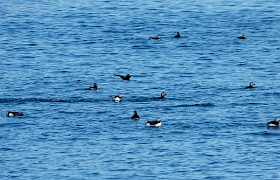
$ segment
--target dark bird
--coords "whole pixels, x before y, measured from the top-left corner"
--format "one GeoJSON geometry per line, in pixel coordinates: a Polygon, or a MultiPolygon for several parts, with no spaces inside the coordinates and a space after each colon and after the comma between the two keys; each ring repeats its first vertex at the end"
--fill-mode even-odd
{"type": "Polygon", "coordinates": [[[113,75],[118,76],[124,80],[130,80],[131,76],[132,75],[128,74],[125,76],[119,74],[115,74],[113,75]]]}
{"type": "Polygon", "coordinates": [[[267,123],[267,125],[272,127],[279,126],[279,124],[280,118],[275,118],[274,120],[267,123]]]}
{"type": "Polygon", "coordinates": [[[137,111],[134,111],[134,113],[132,117],[131,115],[131,119],[138,120],[140,118],[138,114],[137,115],[137,111]]]}
{"type": "Polygon", "coordinates": [[[162,125],[161,120],[161,118],[159,117],[154,121],[147,121],[146,125],[152,127],[160,127],[162,125]]]}
{"type": "Polygon", "coordinates": [[[160,99],[165,99],[165,97],[167,94],[168,93],[162,92],[159,98],[160,99]]]}
{"type": "Polygon", "coordinates": [[[94,85],[89,87],[90,88],[86,88],[86,90],[97,90],[97,84],[95,82],[94,85]]]}
{"type": "Polygon", "coordinates": [[[248,86],[246,86],[247,89],[254,88],[255,84],[256,83],[250,82],[248,86]]]}
{"type": "Polygon", "coordinates": [[[177,34],[173,37],[176,38],[180,38],[181,37],[179,32],[177,32],[177,34]]]}
{"type": "Polygon", "coordinates": [[[236,37],[239,39],[246,39],[248,37],[244,34],[241,36],[236,37]]]}
{"type": "Polygon", "coordinates": [[[22,116],[25,115],[21,112],[12,111],[8,111],[6,114],[6,116],[11,117],[18,116],[22,116]]]}
{"type": "Polygon", "coordinates": [[[156,35],[158,36],[151,37],[148,39],[159,40],[162,38],[160,35],[156,35]]]}

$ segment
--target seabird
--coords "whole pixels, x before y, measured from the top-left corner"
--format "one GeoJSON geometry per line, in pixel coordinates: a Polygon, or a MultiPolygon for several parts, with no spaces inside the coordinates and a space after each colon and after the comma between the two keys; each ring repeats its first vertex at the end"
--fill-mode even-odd
{"type": "Polygon", "coordinates": [[[120,102],[123,97],[123,95],[121,94],[116,96],[115,96],[113,100],[116,102],[120,102]]]}
{"type": "Polygon", "coordinates": [[[272,127],[279,126],[279,124],[280,118],[275,118],[274,120],[267,123],[267,125],[272,127]]]}
{"type": "Polygon", "coordinates": [[[176,38],[180,38],[181,37],[179,32],[177,32],[177,34],[173,37],[176,38]]]}
{"type": "Polygon", "coordinates": [[[248,37],[244,34],[241,36],[236,37],[239,39],[246,39],[248,37]]]}
{"type": "Polygon", "coordinates": [[[159,40],[162,38],[160,35],[156,35],[158,36],[151,37],[148,39],[159,40]]]}
{"type": "Polygon", "coordinates": [[[247,88],[254,88],[255,84],[254,82],[250,82],[248,86],[245,87],[247,88]]]}
{"type": "Polygon", "coordinates": [[[159,98],[160,99],[165,99],[165,97],[167,94],[168,93],[162,92],[159,98]]]}
{"type": "Polygon", "coordinates": [[[138,114],[137,115],[137,111],[134,111],[134,113],[132,117],[131,118],[131,119],[138,120],[140,118],[138,114]]]}
{"type": "Polygon", "coordinates": [[[6,116],[10,117],[19,116],[23,116],[23,113],[21,112],[12,111],[8,111],[6,114],[6,116]]]}
{"type": "Polygon", "coordinates": [[[90,88],[85,89],[88,90],[97,90],[97,84],[95,82],[94,85],[89,87],[90,88]]]}
{"type": "Polygon", "coordinates": [[[161,120],[161,118],[159,117],[154,121],[147,121],[146,125],[152,127],[160,127],[162,125],[161,120]]]}
{"type": "Polygon", "coordinates": [[[125,76],[119,74],[115,74],[113,75],[118,76],[124,80],[130,80],[131,76],[132,75],[128,74],[125,76]]]}

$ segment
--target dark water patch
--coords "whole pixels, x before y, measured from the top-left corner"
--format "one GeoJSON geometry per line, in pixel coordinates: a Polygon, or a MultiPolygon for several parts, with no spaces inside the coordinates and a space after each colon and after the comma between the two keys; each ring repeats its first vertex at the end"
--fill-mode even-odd
{"type": "Polygon", "coordinates": [[[232,107],[239,106],[245,106],[252,105],[257,106],[266,105],[270,105],[268,103],[254,102],[249,102],[237,103],[236,102],[228,104],[228,105],[232,107]]]}
{"type": "Polygon", "coordinates": [[[280,97],[280,92],[268,92],[263,95],[270,96],[275,96],[280,97]]]}
{"type": "Polygon", "coordinates": [[[91,140],[89,138],[77,137],[73,137],[66,140],[69,140],[67,141],[73,142],[82,141],[86,141],[91,140]]]}
{"type": "Polygon", "coordinates": [[[27,45],[31,46],[37,46],[39,44],[33,43],[31,43],[27,45]]]}
{"type": "Polygon", "coordinates": [[[130,101],[135,102],[143,102],[156,101],[163,101],[167,99],[161,99],[156,97],[154,98],[141,98],[133,99],[130,101]]]}
{"type": "Polygon", "coordinates": [[[273,127],[267,126],[267,130],[270,131],[274,132],[273,131],[280,133],[280,127],[278,126],[273,127]]]}
{"type": "MultiPolygon", "coordinates": [[[[4,128],[7,127],[11,128],[22,127],[22,126],[31,125],[29,123],[23,122],[11,122],[9,123],[0,123],[0,128],[4,128]]],[[[14,120],[14,117],[10,117],[13,118],[14,120]]]]}
{"type": "Polygon", "coordinates": [[[270,138],[275,137],[273,138],[277,137],[278,140],[280,137],[280,128],[278,127],[267,127],[267,131],[256,132],[248,133],[247,133],[248,135],[257,136],[268,137],[270,138]]]}
{"type": "Polygon", "coordinates": [[[14,150],[12,148],[2,147],[4,148],[0,148],[0,151],[9,151],[14,150]]]}

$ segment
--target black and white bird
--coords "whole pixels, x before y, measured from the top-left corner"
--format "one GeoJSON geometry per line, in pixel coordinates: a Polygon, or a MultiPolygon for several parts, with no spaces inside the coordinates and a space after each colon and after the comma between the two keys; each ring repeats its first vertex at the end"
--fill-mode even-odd
{"type": "Polygon", "coordinates": [[[147,121],[146,125],[150,127],[161,127],[162,124],[161,119],[159,116],[156,120],[152,121],[147,121]]]}
{"type": "Polygon", "coordinates": [[[241,36],[236,37],[239,39],[246,39],[248,37],[244,34],[241,36]]]}
{"type": "Polygon", "coordinates": [[[123,79],[124,80],[130,80],[131,76],[132,75],[128,74],[126,76],[118,74],[114,74],[114,75],[119,77],[123,79]]]}
{"type": "Polygon", "coordinates": [[[247,89],[254,88],[255,84],[254,82],[250,82],[248,86],[246,86],[247,89]]]}
{"type": "Polygon", "coordinates": [[[125,95],[120,94],[116,96],[112,99],[116,102],[120,102],[124,96],[125,95]]]}
{"type": "Polygon", "coordinates": [[[85,89],[87,90],[97,90],[97,83],[93,83],[95,84],[93,85],[88,88],[85,89]]]}
{"type": "Polygon", "coordinates": [[[160,40],[162,37],[160,35],[156,35],[158,36],[149,37],[149,39],[156,40],[160,40]]]}
{"type": "Polygon", "coordinates": [[[131,117],[131,119],[136,120],[138,120],[140,118],[137,112],[138,111],[134,111],[134,113],[131,117]]]}
{"type": "Polygon", "coordinates": [[[279,126],[280,118],[275,118],[274,120],[267,123],[268,126],[273,127],[279,126]]]}
{"type": "Polygon", "coordinates": [[[19,116],[23,116],[25,115],[21,112],[12,111],[8,111],[6,114],[6,116],[11,117],[19,116]]]}

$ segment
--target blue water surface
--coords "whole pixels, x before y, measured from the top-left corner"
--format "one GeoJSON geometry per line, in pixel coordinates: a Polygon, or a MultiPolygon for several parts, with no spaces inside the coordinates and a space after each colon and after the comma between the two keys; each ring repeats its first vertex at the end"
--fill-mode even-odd
{"type": "Polygon", "coordinates": [[[254,179],[280,179],[279,167],[280,161],[279,148],[280,132],[278,128],[267,128],[266,123],[280,116],[280,73],[280,4],[278,0],[245,0],[167,1],[154,0],[150,1],[66,0],[53,1],[39,0],[30,1],[16,0],[2,0],[0,11],[0,68],[1,72],[0,81],[0,179],[170,179],[254,179]],[[155,120],[158,116],[162,118],[162,128],[146,128],[146,120],[155,120]],[[6,111],[19,111],[25,113],[24,117],[6,117],[6,111]],[[131,81],[124,81],[113,74],[132,75],[131,81]],[[123,102],[117,103],[111,100],[117,94],[124,94],[123,102]],[[94,83],[98,83],[98,91],[84,90],[94,83]],[[141,118],[135,121],[130,119],[135,109],[141,118]],[[157,99],[162,91],[168,94],[165,100],[157,99]],[[244,89],[251,81],[257,85],[252,89],[244,89]],[[150,36],[160,35],[162,40],[149,40],[150,36]],[[236,38],[246,33],[248,39],[242,40],[236,38]],[[173,37],[179,31],[182,37],[178,39],[173,37]]]}

